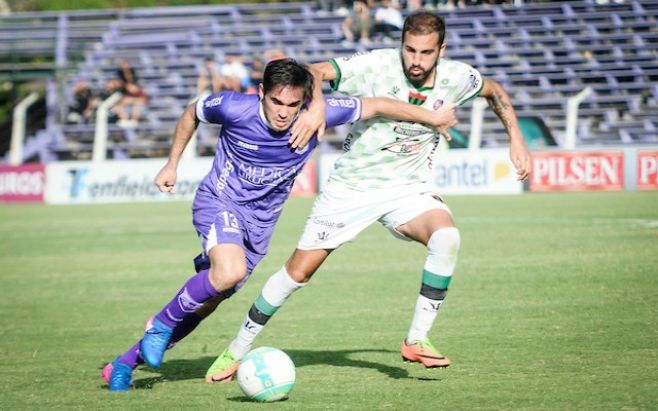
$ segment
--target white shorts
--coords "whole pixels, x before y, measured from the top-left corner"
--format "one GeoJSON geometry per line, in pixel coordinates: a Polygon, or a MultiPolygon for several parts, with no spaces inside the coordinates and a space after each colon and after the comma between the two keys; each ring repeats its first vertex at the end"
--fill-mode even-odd
{"type": "Polygon", "coordinates": [[[429,190],[428,186],[421,184],[411,186],[379,189],[364,191],[351,188],[342,183],[331,179],[314,203],[311,213],[307,220],[303,233],[297,247],[302,250],[325,249],[335,249],[347,242],[354,240],[358,234],[374,222],[379,221],[395,236],[406,240],[410,240],[395,229],[430,209],[443,209],[450,214],[450,210],[438,195],[429,190]]]}

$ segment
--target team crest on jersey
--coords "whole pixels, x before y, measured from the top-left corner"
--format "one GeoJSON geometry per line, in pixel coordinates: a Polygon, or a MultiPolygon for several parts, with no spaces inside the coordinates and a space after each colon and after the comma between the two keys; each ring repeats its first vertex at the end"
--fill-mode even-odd
{"type": "Polygon", "coordinates": [[[426,100],[427,96],[420,93],[409,90],[408,102],[411,104],[417,105],[419,106],[423,104],[426,100]]]}
{"type": "Polygon", "coordinates": [[[440,99],[438,99],[434,102],[433,107],[433,108],[435,111],[442,107],[444,103],[444,101],[440,99]]]}

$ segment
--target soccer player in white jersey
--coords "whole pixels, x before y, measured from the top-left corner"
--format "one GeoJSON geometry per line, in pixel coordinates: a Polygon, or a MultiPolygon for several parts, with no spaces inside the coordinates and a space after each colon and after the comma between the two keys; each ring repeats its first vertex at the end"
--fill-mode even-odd
{"type": "MultiPolygon", "coordinates": [[[[461,238],[448,207],[427,183],[431,171],[439,136],[421,124],[376,118],[357,122],[353,125],[344,145],[344,154],[339,158],[324,190],[316,200],[297,248],[283,267],[268,280],[249,312],[236,337],[210,368],[207,374],[207,381],[227,381],[234,374],[239,359],[249,351],[255,338],[268,320],[293,292],[305,284],[333,250],[350,241],[373,222],[379,221],[397,237],[422,243],[428,250],[422,271],[420,291],[409,330],[402,342],[401,355],[404,360],[420,363],[426,367],[448,367],[451,361],[435,349],[427,337],[446,295],[456,263],[461,238]]],[[[519,180],[526,180],[530,172],[530,155],[523,140],[509,95],[497,82],[482,77],[478,71],[467,64],[442,58],[445,50],[445,25],[441,16],[425,11],[410,14],[404,22],[401,49],[383,49],[314,65],[318,77],[330,81],[334,90],[353,96],[363,97],[386,96],[410,102],[434,110],[446,104],[462,104],[477,96],[484,97],[503,124],[510,138],[510,157],[517,171],[519,180]]]]}

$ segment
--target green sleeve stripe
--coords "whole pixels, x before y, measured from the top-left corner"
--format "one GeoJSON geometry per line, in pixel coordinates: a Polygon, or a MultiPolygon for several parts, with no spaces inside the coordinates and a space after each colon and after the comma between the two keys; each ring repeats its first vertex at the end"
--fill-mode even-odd
{"type": "Polygon", "coordinates": [[[270,316],[274,315],[279,308],[274,306],[270,304],[263,298],[262,294],[259,294],[259,296],[255,302],[254,304],[259,311],[264,314],[268,316],[270,316]]]}
{"type": "Polygon", "coordinates": [[[329,61],[334,68],[336,73],[336,79],[330,81],[330,84],[332,91],[337,91],[342,77],[342,74],[340,68],[336,62],[335,59],[330,59],[329,61]]]}
{"type": "Polygon", "coordinates": [[[426,270],[423,270],[422,279],[422,283],[434,288],[439,289],[447,289],[451,281],[452,277],[450,276],[443,276],[430,272],[426,270]]]}

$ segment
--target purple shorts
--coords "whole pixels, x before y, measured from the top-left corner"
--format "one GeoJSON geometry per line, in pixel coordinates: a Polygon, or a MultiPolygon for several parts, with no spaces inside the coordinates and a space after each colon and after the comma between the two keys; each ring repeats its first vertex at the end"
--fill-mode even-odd
{"type": "Polygon", "coordinates": [[[220,199],[198,189],[192,206],[193,212],[193,224],[201,240],[204,258],[211,248],[219,244],[236,244],[242,247],[245,253],[247,262],[247,276],[235,286],[235,292],[246,282],[255,267],[267,253],[268,245],[274,229],[274,224],[265,226],[250,217],[249,211],[231,202],[220,199]]]}

